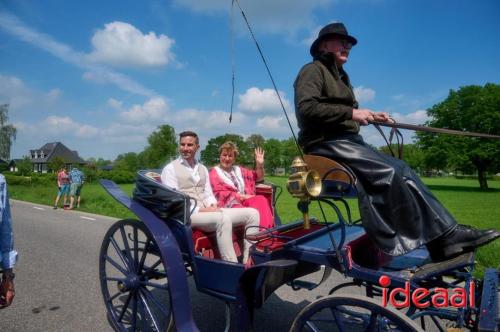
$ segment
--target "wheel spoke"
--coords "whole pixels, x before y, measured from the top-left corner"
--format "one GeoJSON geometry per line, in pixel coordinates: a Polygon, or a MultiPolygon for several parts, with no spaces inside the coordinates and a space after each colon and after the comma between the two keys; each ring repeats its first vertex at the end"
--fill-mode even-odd
{"type": "Polygon", "coordinates": [[[140,315],[141,321],[140,319],[141,325],[142,332],[143,331],[147,331],[151,330],[146,316],[145,307],[142,301],[142,297],[141,294],[138,293],[138,297],[139,296],[141,300],[138,304],[140,315]]]}
{"type": "Polygon", "coordinates": [[[152,266],[148,267],[145,268],[143,273],[141,274],[143,275],[147,275],[152,272],[154,272],[154,269],[159,266],[162,262],[161,259],[158,259],[152,266]]]}
{"type": "Polygon", "coordinates": [[[167,316],[169,315],[169,310],[167,310],[165,309],[165,305],[160,302],[150,291],[144,288],[141,288],[140,291],[143,294],[149,299],[167,316]]]}
{"type": "Polygon", "coordinates": [[[104,280],[109,281],[113,281],[122,282],[126,281],[126,278],[112,277],[105,277],[104,280]]]}
{"type": "MultiPolygon", "coordinates": [[[[147,302],[141,292],[139,292],[139,296],[143,305],[148,313],[156,329],[156,331],[160,331],[160,329],[158,323],[153,314],[147,302]]],[[[145,320],[145,317],[144,318],[145,320]]]]}
{"type": "Polygon", "coordinates": [[[320,332],[321,330],[317,328],[315,324],[313,322],[309,320],[310,321],[307,321],[305,325],[312,331],[315,332],[320,332]]]}
{"type": "Polygon", "coordinates": [[[136,330],[137,320],[137,314],[138,312],[137,307],[138,301],[137,296],[137,292],[134,291],[133,293],[133,297],[132,302],[133,300],[132,307],[132,330],[134,331],[136,330]]]}
{"type": "Polygon", "coordinates": [[[117,293],[107,299],[108,302],[112,303],[112,301],[116,299],[116,298],[124,293],[120,292],[117,292],[117,293]]]}
{"type": "Polygon", "coordinates": [[[110,257],[107,255],[105,255],[104,258],[107,261],[123,274],[126,275],[128,274],[128,271],[124,270],[122,266],[121,266],[110,257]]]}
{"type": "Polygon", "coordinates": [[[125,247],[125,253],[127,257],[129,260],[131,267],[130,265],[130,270],[133,271],[135,270],[135,263],[131,255],[131,252],[127,237],[125,231],[124,226],[120,227],[120,233],[122,237],[123,243],[125,247]]]}
{"type": "Polygon", "coordinates": [[[334,320],[339,331],[340,332],[344,332],[345,330],[342,314],[338,312],[335,308],[330,308],[332,314],[334,318],[334,320]]]}
{"type": "Polygon", "coordinates": [[[134,265],[136,273],[139,273],[138,266],[136,265],[139,260],[138,253],[138,230],[137,228],[133,228],[133,233],[134,239],[133,237],[134,249],[134,265]]]}
{"type": "Polygon", "coordinates": [[[372,312],[371,313],[368,325],[365,330],[365,331],[369,332],[370,331],[375,331],[375,329],[377,326],[378,313],[372,312]]]}
{"type": "Polygon", "coordinates": [[[115,251],[121,260],[123,264],[127,269],[129,272],[130,270],[130,268],[128,263],[127,262],[127,261],[123,255],[115,239],[111,237],[110,240],[110,241],[113,246],[115,250],[115,251]]]}
{"type": "Polygon", "coordinates": [[[150,242],[149,238],[147,238],[143,251],[140,261],[139,266],[137,271],[139,274],[142,270],[144,266],[144,265],[147,255],[150,246],[150,242]]]}
{"type": "Polygon", "coordinates": [[[118,318],[118,322],[121,322],[123,317],[125,313],[128,308],[130,301],[132,298],[132,293],[130,292],[124,304],[121,312],[118,318]]]}

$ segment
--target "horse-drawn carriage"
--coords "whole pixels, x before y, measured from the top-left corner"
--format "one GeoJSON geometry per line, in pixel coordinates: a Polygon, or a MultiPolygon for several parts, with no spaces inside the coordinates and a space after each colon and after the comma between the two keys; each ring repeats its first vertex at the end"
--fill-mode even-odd
{"type": "MultiPolygon", "coordinates": [[[[190,225],[190,201],[188,196],[162,185],[154,172],[139,171],[133,198],[128,197],[112,181],[102,180],[102,185],[116,199],[136,215],[139,220],[120,220],[113,225],[105,235],[100,254],[100,282],[109,320],[117,331],[157,331],[164,330],[193,331],[197,330],[192,314],[188,283],[188,277],[193,276],[198,291],[211,295],[236,306],[237,330],[252,330],[254,313],[277,288],[287,285],[295,289],[305,288],[312,290],[318,285],[298,279],[319,270],[323,272],[322,283],[334,269],[351,278],[349,282],[337,285],[301,310],[293,321],[290,331],[416,331],[429,329],[443,331],[451,327],[483,331],[498,331],[500,324],[498,306],[498,271],[491,269],[487,270],[482,281],[473,277],[474,253],[468,253],[440,263],[431,262],[425,246],[399,257],[388,256],[373,246],[360,223],[352,220],[348,204],[344,198],[356,196],[355,178],[348,168],[328,159],[316,156],[305,155],[305,165],[295,164],[295,173],[290,176],[288,186],[290,193],[299,199],[298,207],[303,212],[304,220],[282,224],[275,210],[276,227],[250,235],[236,231],[233,239],[237,253],[243,236],[252,241],[251,256],[255,264],[251,267],[219,259],[213,235],[193,230],[190,225]],[[321,206],[322,220],[308,217],[308,205],[316,200],[321,206]],[[351,287],[363,289],[363,295],[348,292],[351,287]]],[[[277,187],[273,187],[270,198],[275,207],[277,187]]],[[[226,330],[229,330],[229,309],[226,313],[226,330]]]]}

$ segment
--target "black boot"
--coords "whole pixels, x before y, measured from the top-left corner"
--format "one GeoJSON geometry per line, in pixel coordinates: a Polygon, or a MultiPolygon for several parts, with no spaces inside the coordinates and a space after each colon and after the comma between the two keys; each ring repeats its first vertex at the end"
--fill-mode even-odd
{"type": "Polygon", "coordinates": [[[442,261],[454,257],[463,253],[473,251],[478,247],[486,244],[500,237],[500,233],[494,229],[482,230],[477,229],[470,226],[462,225],[457,225],[456,227],[434,240],[428,243],[427,245],[431,258],[435,261],[442,261]]]}

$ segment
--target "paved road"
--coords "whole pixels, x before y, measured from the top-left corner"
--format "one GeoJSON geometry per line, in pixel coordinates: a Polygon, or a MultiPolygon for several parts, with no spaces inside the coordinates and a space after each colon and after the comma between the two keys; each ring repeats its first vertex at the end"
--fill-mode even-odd
{"type": "MultiPolygon", "coordinates": [[[[51,207],[11,200],[14,225],[16,247],[20,254],[20,260],[16,267],[16,296],[14,304],[7,309],[0,311],[0,331],[112,331],[107,322],[98,279],[98,257],[103,235],[116,219],[74,211],[54,210],[51,207]]],[[[321,289],[311,292],[303,290],[295,292],[285,285],[269,298],[264,307],[256,312],[256,331],[286,331],[300,308],[328,292],[335,283],[345,279],[337,273],[321,289]]],[[[196,292],[191,281],[191,293],[195,319],[201,331],[224,331],[224,303],[212,297],[196,292]]]]}

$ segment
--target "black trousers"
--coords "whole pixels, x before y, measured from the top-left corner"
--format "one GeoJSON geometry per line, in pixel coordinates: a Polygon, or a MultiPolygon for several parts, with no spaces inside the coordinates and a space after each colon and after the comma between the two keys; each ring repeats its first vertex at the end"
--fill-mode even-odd
{"type": "Polygon", "coordinates": [[[335,139],[318,143],[304,149],[305,153],[323,156],[344,164],[350,167],[355,174],[358,180],[356,185],[358,192],[359,207],[363,225],[371,239],[384,251],[392,255],[400,255],[417,248],[438,237],[456,226],[456,221],[422,182],[411,168],[401,160],[389,156],[374,149],[364,142],[361,136],[353,134],[341,136],[335,139]]]}

